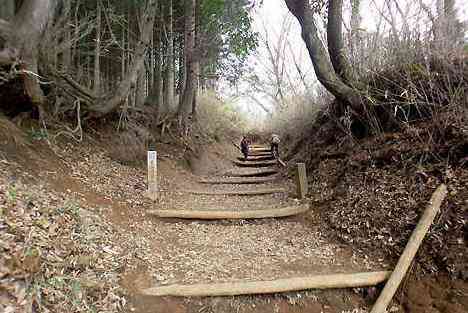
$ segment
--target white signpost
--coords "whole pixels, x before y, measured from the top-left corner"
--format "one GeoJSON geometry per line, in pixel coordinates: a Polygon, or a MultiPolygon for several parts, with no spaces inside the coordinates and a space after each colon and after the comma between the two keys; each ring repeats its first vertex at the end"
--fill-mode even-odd
{"type": "Polygon", "coordinates": [[[157,152],[155,151],[148,151],[147,159],[148,165],[148,185],[147,196],[154,201],[157,200],[158,196],[158,189],[157,168],[157,152]]]}

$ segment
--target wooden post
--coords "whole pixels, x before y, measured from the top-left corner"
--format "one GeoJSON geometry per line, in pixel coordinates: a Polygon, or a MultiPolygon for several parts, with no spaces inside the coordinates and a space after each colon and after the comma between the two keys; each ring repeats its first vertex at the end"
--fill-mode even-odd
{"type": "Polygon", "coordinates": [[[297,163],[296,173],[296,177],[297,195],[299,199],[304,199],[308,191],[308,183],[307,179],[305,163],[297,163]]]}
{"type": "Polygon", "coordinates": [[[385,313],[387,307],[410,266],[415,255],[424,238],[440,208],[441,204],[447,193],[447,186],[442,183],[433,194],[429,203],[420,220],[410,238],[402,254],[399,259],[395,268],[376,302],[372,308],[371,313],[385,313]]]}
{"type": "Polygon", "coordinates": [[[155,151],[148,151],[148,185],[147,196],[154,201],[158,198],[158,189],[157,168],[157,152],[155,151]]]}

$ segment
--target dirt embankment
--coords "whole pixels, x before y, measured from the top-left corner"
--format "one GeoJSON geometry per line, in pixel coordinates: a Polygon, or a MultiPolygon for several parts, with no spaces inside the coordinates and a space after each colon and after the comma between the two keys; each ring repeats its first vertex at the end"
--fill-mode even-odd
{"type": "Polygon", "coordinates": [[[468,134],[463,130],[447,127],[442,133],[429,124],[414,125],[403,131],[360,140],[352,139],[341,131],[332,121],[314,127],[314,137],[303,138],[288,148],[294,161],[304,161],[308,164],[309,193],[314,205],[320,212],[322,226],[337,239],[376,259],[395,264],[423,211],[432,193],[442,181],[448,185],[449,193],[434,224],[421,247],[411,271],[397,298],[408,312],[467,312],[468,246],[468,161],[466,152],[468,148],[468,134]]]}

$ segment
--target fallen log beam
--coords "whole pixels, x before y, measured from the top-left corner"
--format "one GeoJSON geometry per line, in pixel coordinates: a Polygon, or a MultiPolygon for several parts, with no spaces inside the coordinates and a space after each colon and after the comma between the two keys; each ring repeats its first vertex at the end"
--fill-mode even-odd
{"type": "Polygon", "coordinates": [[[272,156],[272,155],[271,151],[265,152],[249,151],[248,155],[251,156],[272,156]]]}
{"type": "Polygon", "coordinates": [[[272,182],[279,179],[281,177],[279,176],[270,176],[266,177],[259,177],[250,178],[252,177],[242,178],[237,178],[239,177],[231,178],[220,178],[216,179],[204,180],[199,181],[200,183],[205,184],[258,184],[263,183],[272,182]]]}
{"type": "Polygon", "coordinates": [[[278,173],[276,170],[272,169],[266,169],[262,170],[254,170],[247,172],[229,172],[225,173],[226,176],[237,177],[261,177],[278,174],[278,173]]]}
{"type": "Polygon", "coordinates": [[[187,191],[188,193],[202,195],[218,195],[239,196],[244,196],[242,195],[250,196],[261,195],[287,192],[287,190],[283,188],[267,188],[269,189],[247,190],[238,190],[216,191],[199,191],[195,190],[191,191],[187,191]]]}
{"type": "Polygon", "coordinates": [[[244,167],[265,167],[277,165],[277,161],[276,160],[272,160],[273,161],[250,162],[234,161],[233,161],[237,166],[244,167]]]}
{"type": "Polygon", "coordinates": [[[302,206],[298,206],[279,208],[274,209],[256,210],[237,211],[217,210],[154,210],[148,211],[149,214],[164,218],[200,219],[212,220],[223,219],[250,219],[271,218],[284,217],[296,215],[303,213],[309,210],[309,205],[304,205],[302,206]]]}
{"type": "Polygon", "coordinates": [[[204,284],[159,286],[143,290],[143,294],[155,296],[179,296],[190,297],[213,296],[230,296],[252,294],[266,294],[314,289],[346,288],[372,286],[376,285],[386,280],[390,276],[390,272],[386,271],[370,272],[347,274],[336,274],[309,276],[265,281],[235,282],[204,284]]]}
{"type": "Polygon", "coordinates": [[[271,152],[271,148],[269,147],[266,147],[262,148],[254,148],[249,150],[249,151],[254,152],[271,152]]]}
{"type": "Polygon", "coordinates": [[[388,306],[412,262],[423,240],[440,208],[441,204],[447,193],[447,186],[442,183],[432,195],[431,199],[420,220],[410,238],[402,254],[399,259],[395,268],[373,307],[370,313],[385,313],[388,306]]]}
{"type": "Polygon", "coordinates": [[[267,155],[261,156],[263,155],[257,156],[250,156],[246,159],[243,157],[238,157],[237,160],[242,161],[263,161],[274,160],[274,156],[270,154],[271,155],[267,155]]]}

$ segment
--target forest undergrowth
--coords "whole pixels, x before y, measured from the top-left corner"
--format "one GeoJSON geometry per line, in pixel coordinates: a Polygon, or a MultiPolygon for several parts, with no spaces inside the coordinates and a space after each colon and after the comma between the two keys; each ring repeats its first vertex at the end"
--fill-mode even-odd
{"type": "Polygon", "coordinates": [[[450,61],[437,59],[425,63],[411,62],[389,67],[366,78],[368,88],[363,98],[367,99],[365,112],[357,116],[349,113],[335,117],[336,102],[312,112],[303,124],[282,128],[282,135],[288,160],[306,162],[310,185],[309,194],[314,206],[320,210],[324,224],[340,240],[369,253],[376,258],[389,258],[396,261],[423,211],[431,194],[440,183],[448,184],[449,194],[418,255],[412,271],[412,275],[428,274],[447,275],[454,279],[466,280],[468,276],[468,201],[468,154],[468,83],[468,65],[466,57],[450,61]]]}

